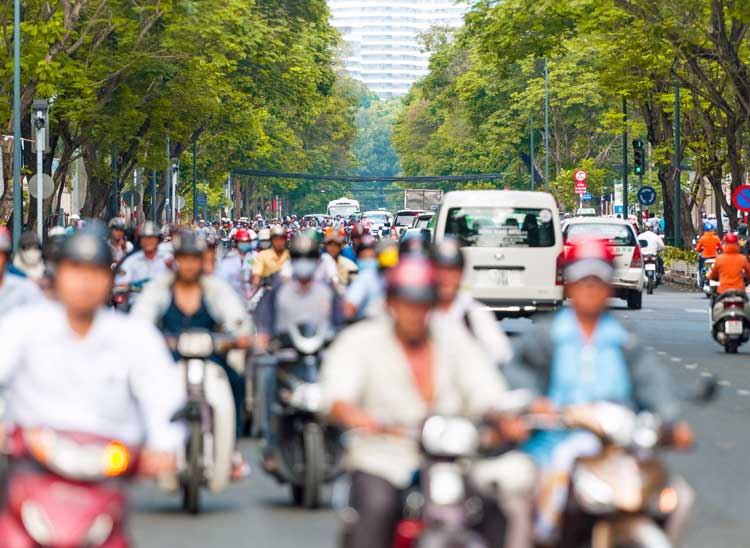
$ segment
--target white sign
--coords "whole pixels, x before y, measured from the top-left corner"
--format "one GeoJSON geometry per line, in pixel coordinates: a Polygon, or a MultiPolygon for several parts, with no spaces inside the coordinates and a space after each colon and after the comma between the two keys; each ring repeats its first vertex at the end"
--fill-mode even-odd
{"type": "Polygon", "coordinates": [[[578,182],[582,182],[586,181],[587,177],[587,173],[583,170],[577,170],[574,174],[574,180],[578,182]]]}

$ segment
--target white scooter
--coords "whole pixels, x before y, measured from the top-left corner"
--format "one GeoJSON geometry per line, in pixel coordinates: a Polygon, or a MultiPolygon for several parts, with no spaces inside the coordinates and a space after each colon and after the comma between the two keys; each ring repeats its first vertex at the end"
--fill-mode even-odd
{"type": "Polygon", "coordinates": [[[176,339],[167,341],[180,359],[176,365],[182,369],[188,401],[186,405],[172,420],[184,421],[188,428],[188,435],[184,457],[178,465],[177,477],[162,480],[162,488],[169,491],[182,489],[183,509],[192,514],[200,513],[200,488],[206,488],[215,493],[224,490],[230,482],[232,469],[232,457],[236,443],[236,414],[231,387],[226,374],[220,366],[209,359],[211,355],[224,353],[237,347],[236,339],[202,330],[192,330],[181,333],[176,339]]]}

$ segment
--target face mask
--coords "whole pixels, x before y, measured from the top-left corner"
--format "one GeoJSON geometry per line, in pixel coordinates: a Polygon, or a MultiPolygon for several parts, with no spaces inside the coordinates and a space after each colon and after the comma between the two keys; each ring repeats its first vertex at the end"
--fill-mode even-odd
{"type": "Polygon", "coordinates": [[[31,248],[19,252],[24,263],[29,264],[37,264],[41,261],[42,257],[42,250],[35,248],[31,248]]]}
{"type": "Polygon", "coordinates": [[[243,242],[238,244],[238,248],[240,252],[245,253],[246,253],[255,249],[257,244],[254,242],[243,242]]]}
{"type": "Polygon", "coordinates": [[[359,260],[358,264],[360,271],[370,271],[377,270],[379,265],[377,259],[373,258],[369,258],[367,259],[363,259],[359,260]]]}
{"type": "Polygon", "coordinates": [[[294,259],[292,262],[292,273],[295,278],[304,281],[310,280],[314,275],[318,265],[318,261],[314,259],[294,259]]]}
{"type": "Polygon", "coordinates": [[[260,242],[260,249],[269,249],[271,246],[271,242],[267,240],[265,240],[260,242]]]}

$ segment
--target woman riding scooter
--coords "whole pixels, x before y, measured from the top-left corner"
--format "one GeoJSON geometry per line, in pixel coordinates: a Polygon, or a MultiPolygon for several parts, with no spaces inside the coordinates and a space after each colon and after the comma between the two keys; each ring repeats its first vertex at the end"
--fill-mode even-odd
{"type": "Polygon", "coordinates": [[[731,290],[745,291],[748,281],[750,281],[750,263],[745,255],[740,253],[738,236],[733,233],[728,233],[725,237],[723,250],[723,254],[717,257],[713,267],[706,277],[710,280],[715,280],[718,278],[719,283],[718,292],[719,295],[731,290]]]}

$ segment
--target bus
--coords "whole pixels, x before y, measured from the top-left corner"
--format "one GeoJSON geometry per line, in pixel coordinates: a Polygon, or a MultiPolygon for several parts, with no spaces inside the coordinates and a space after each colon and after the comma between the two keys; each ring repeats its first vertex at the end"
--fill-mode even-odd
{"type": "Polygon", "coordinates": [[[360,205],[358,201],[344,197],[337,200],[330,201],[327,208],[327,212],[330,217],[340,216],[345,219],[352,215],[358,215],[360,212],[360,205]]]}

